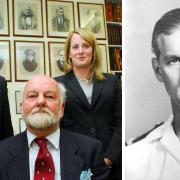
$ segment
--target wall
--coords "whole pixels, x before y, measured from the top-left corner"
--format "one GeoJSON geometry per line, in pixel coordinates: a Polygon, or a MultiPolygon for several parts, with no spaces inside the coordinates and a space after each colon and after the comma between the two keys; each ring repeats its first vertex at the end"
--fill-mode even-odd
{"type": "MultiPolygon", "coordinates": [[[[14,59],[15,61],[14,55],[15,57],[14,48],[14,40],[31,41],[41,41],[45,42],[45,61],[46,67],[45,67],[47,76],[48,75],[50,75],[49,68],[49,62],[48,57],[49,59],[48,48],[48,42],[52,41],[55,42],[65,42],[66,39],[64,38],[48,38],[47,36],[46,23],[46,1],[44,0],[42,0],[43,8],[43,22],[44,36],[43,38],[31,37],[17,37],[13,36],[13,19],[12,4],[12,0],[9,0],[9,11],[10,31],[10,36],[6,37],[1,37],[0,35],[0,40],[10,40],[11,54],[11,66],[12,78],[12,82],[8,82],[8,91],[10,106],[11,113],[13,126],[15,133],[15,134],[19,133],[19,118],[21,118],[21,114],[17,114],[16,111],[16,106],[15,91],[22,91],[23,86],[24,82],[15,82],[15,64],[14,59]]],[[[104,0],[91,0],[91,2],[90,2],[87,0],[73,0],[74,4],[75,22],[75,28],[79,27],[78,26],[78,21],[77,6],[77,2],[81,2],[94,3],[104,4],[104,0]]],[[[98,40],[98,43],[101,44],[106,44],[107,46],[107,39],[103,40],[98,40]]],[[[108,47],[107,49],[106,48],[108,54],[108,47]]],[[[71,0],[67,0],[65,1],[69,1],[71,0]]]]}
{"type": "Polygon", "coordinates": [[[151,52],[151,38],[153,29],[156,22],[164,13],[174,8],[179,7],[179,0],[165,0],[150,0],[152,1],[142,0],[134,1],[130,0],[126,0],[124,3],[124,35],[124,41],[125,47],[123,51],[124,52],[125,74],[125,127],[125,133],[126,139],[132,138],[137,136],[147,131],[153,127],[157,122],[161,122],[166,120],[170,116],[171,112],[170,100],[168,96],[162,83],[159,83],[154,74],[151,63],[151,58],[154,56],[151,52]]]}

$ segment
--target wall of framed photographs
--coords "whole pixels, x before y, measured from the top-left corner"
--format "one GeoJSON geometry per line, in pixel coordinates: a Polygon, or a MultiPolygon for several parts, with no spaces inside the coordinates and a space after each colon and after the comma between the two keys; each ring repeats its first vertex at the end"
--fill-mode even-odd
{"type": "Polygon", "coordinates": [[[21,95],[24,83],[32,77],[38,74],[45,74],[54,77],[63,74],[62,57],[64,44],[69,31],[79,27],[87,27],[91,29],[98,41],[103,58],[102,66],[103,72],[109,72],[109,58],[106,22],[104,0],[64,0],[66,1],[58,0],[0,0],[0,74],[5,77],[8,82],[8,93],[10,105],[13,127],[16,134],[23,130],[25,126],[24,125],[20,109],[21,95]],[[63,24],[57,24],[61,22],[57,17],[58,13],[64,13],[64,17],[63,24]],[[30,58],[31,63],[27,62],[30,58]]]}

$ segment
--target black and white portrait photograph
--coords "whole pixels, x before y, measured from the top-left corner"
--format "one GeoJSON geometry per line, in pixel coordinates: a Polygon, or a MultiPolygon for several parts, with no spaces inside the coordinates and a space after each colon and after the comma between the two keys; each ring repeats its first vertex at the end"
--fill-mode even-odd
{"type": "Polygon", "coordinates": [[[78,2],[78,9],[79,25],[80,27],[84,27],[87,28],[92,31],[96,38],[99,39],[106,39],[105,23],[104,8],[103,4],[96,4],[84,3],[78,2]]]}
{"type": "Polygon", "coordinates": [[[10,47],[10,41],[8,40],[0,40],[0,74],[5,77],[6,77],[7,82],[8,81],[11,81],[11,62],[10,47]]]}
{"type": "Polygon", "coordinates": [[[52,1],[48,0],[46,1],[47,7],[47,28],[48,36],[50,37],[54,37],[58,36],[63,37],[67,37],[68,32],[74,30],[75,26],[74,17],[74,2],[68,2],[60,1],[62,2],[56,1],[52,1]]]}
{"type": "Polygon", "coordinates": [[[64,43],[50,42],[48,43],[49,51],[49,57],[50,55],[49,59],[50,75],[53,77],[59,76],[59,74],[63,75],[64,73],[64,43]]]}
{"type": "Polygon", "coordinates": [[[9,34],[9,6],[8,8],[9,4],[9,0],[0,0],[0,36],[8,36],[9,34]]]}
{"type": "Polygon", "coordinates": [[[15,41],[15,75],[16,81],[24,81],[28,80],[32,77],[39,74],[45,74],[45,65],[44,46],[44,42],[29,42],[19,41],[15,41]]]}
{"type": "Polygon", "coordinates": [[[128,180],[175,180],[180,179],[179,169],[180,170],[180,107],[180,21],[180,9],[179,0],[157,0],[146,1],[142,0],[136,1],[126,0],[124,6],[123,16],[125,20],[123,26],[124,26],[125,48],[124,54],[125,84],[125,131],[126,145],[124,153],[125,171],[125,179],[128,180]]]}
{"type": "Polygon", "coordinates": [[[26,0],[13,0],[13,4],[14,20],[14,35],[21,36],[43,36],[43,32],[42,25],[43,27],[42,10],[42,1],[40,0],[24,1],[26,0]]]}

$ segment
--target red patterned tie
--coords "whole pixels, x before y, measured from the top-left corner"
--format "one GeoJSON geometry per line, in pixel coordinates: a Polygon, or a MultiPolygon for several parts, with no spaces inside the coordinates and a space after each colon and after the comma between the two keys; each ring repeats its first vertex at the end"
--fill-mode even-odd
{"type": "Polygon", "coordinates": [[[42,137],[38,137],[40,138],[36,138],[35,141],[39,146],[40,147],[39,152],[37,158],[35,162],[35,169],[34,176],[34,180],[54,180],[55,174],[55,170],[53,160],[51,155],[47,148],[47,139],[42,137]]]}

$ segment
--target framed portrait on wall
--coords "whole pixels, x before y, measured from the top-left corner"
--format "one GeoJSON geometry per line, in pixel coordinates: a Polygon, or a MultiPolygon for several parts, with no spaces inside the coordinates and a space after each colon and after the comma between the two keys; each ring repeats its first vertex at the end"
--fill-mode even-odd
{"type": "Polygon", "coordinates": [[[99,4],[85,3],[78,2],[78,12],[79,26],[82,27],[88,28],[89,30],[93,32],[93,33],[97,39],[106,39],[105,21],[104,5],[103,4],[99,4]]]}
{"type": "Polygon", "coordinates": [[[53,77],[59,76],[64,74],[64,43],[52,42],[48,42],[49,56],[49,62],[50,72],[50,76],[53,77]]]}
{"type": "Polygon", "coordinates": [[[21,101],[21,95],[22,97],[21,91],[15,91],[15,98],[16,110],[16,114],[21,114],[21,105],[20,107],[21,101]]]}
{"type": "Polygon", "coordinates": [[[9,0],[0,0],[0,36],[8,36],[9,34],[9,0]]]}
{"type": "Polygon", "coordinates": [[[13,24],[14,36],[37,36],[42,37],[43,35],[43,24],[42,0],[33,0],[29,1],[25,0],[13,0],[13,24]]]}
{"type": "Polygon", "coordinates": [[[101,60],[102,58],[101,64],[102,68],[102,72],[108,72],[108,67],[107,52],[107,48],[106,44],[98,44],[100,49],[101,55],[101,60]]]}
{"type": "Polygon", "coordinates": [[[5,77],[7,81],[11,81],[12,80],[11,76],[12,78],[11,73],[11,63],[10,42],[11,41],[7,40],[1,41],[0,39],[0,74],[5,77]]]}
{"type": "Polygon", "coordinates": [[[20,133],[26,130],[26,125],[24,121],[24,118],[19,118],[19,131],[20,133]]]}
{"type": "Polygon", "coordinates": [[[48,0],[46,1],[46,5],[47,23],[47,36],[50,37],[67,37],[69,31],[70,31],[74,30],[75,26],[74,17],[74,2],[48,0]]]}
{"type": "Polygon", "coordinates": [[[46,73],[45,68],[44,42],[20,41],[15,41],[14,49],[15,55],[15,80],[18,81],[25,81],[30,79],[34,76],[40,74],[44,74],[46,73]]]}

